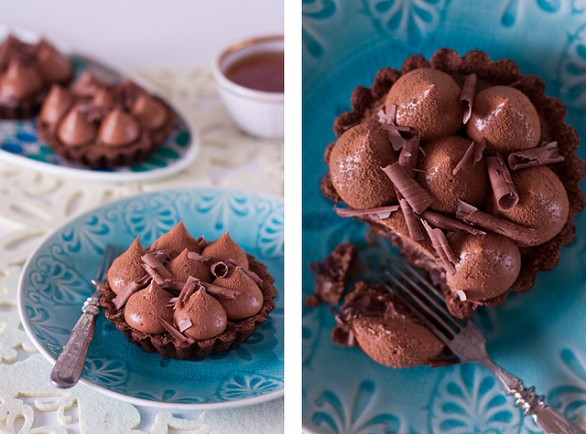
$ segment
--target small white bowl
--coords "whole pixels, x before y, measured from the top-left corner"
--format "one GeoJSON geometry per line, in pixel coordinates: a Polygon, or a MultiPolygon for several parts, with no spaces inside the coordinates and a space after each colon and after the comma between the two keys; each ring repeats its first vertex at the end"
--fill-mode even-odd
{"type": "Polygon", "coordinates": [[[264,138],[282,138],[284,134],[284,93],[266,92],[248,88],[240,85],[226,78],[225,72],[230,66],[241,59],[258,53],[284,51],[284,40],[282,35],[277,35],[250,39],[239,42],[226,49],[213,64],[212,68],[213,74],[218,85],[220,95],[228,111],[235,122],[240,128],[250,134],[264,138]]]}

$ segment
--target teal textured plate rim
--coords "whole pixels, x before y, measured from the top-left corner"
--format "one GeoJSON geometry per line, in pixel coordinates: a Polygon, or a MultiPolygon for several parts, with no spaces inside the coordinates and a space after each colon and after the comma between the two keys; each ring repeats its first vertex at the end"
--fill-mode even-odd
{"type": "MultiPolygon", "coordinates": [[[[439,48],[452,48],[462,55],[473,49],[483,50],[494,60],[509,58],[519,63],[523,73],[538,75],[546,82],[546,95],[561,98],[568,108],[567,122],[586,138],[586,3],[582,0],[505,0],[501,2],[456,0],[362,0],[354,2],[331,0],[308,0],[303,2],[303,249],[303,297],[313,293],[315,278],[309,269],[310,264],[323,259],[339,243],[349,241],[358,244],[361,252],[360,262],[379,265],[385,256],[397,254],[390,244],[379,239],[377,250],[366,242],[367,229],[363,223],[337,217],[332,210],[333,202],[326,200],[318,188],[327,168],[323,159],[325,147],[335,140],[332,124],[340,113],[351,109],[351,93],[358,85],[371,86],[378,69],[385,66],[400,68],[404,59],[413,54],[423,54],[427,59],[439,48]]],[[[400,433],[405,434],[443,433],[448,434],[535,434],[541,432],[532,419],[523,417],[511,398],[504,395],[490,373],[480,366],[468,365],[434,369],[428,368],[393,369],[377,364],[357,348],[349,349],[335,345],[330,339],[335,320],[327,305],[316,308],[303,307],[303,379],[302,394],[303,428],[305,433],[342,434],[400,433]]],[[[513,294],[498,308],[480,310],[475,317],[487,335],[489,350],[497,362],[546,395],[547,401],[573,420],[586,424],[586,340],[582,332],[586,327],[583,311],[586,304],[586,215],[583,211],[576,219],[578,237],[575,242],[562,248],[560,263],[553,271],[538,274],[534,288],[525,294],[513,294]]],[[[582,145],[577,151],[584,160],[586,149],[582,145]]]]}
{"type": "MultiPolygon", "coordinates": [[[[171,132],[157,150],[149,157],[143,161],[132,165],[108,169],[93,169],[65,159],[56,153],[40,139],[36,125],[36,119],[22,120],[0,120],[0,160],[26,168],[59,176],[65,176],[88,180],[117,182],[128,181],[142,181],[169,176],[188,167],[198,155],[200,144],[196,129],[174,104],[164,99],[176,114],[177,120],[171,132]]],[[[77,78],[86,68],[109,80],[119,80],[123,77],[127,77],[136,82],[153,94],[158,94],[149,83],[124,71],[118,71],[100,60],[73,52],[63,42],[51,40],[60,50],[70,56],[75,67],[77,78]]],[[[31,42],[39,39],[40,35],[32,30],[0,23],[0,42],[11,32],[24,40],[31,42]]]]}
{"type": "Polygon", "coordinates": [[[126,246],[137,235],[147,245],[182,219],[191,232],[203,234],[209,239],[215,239],[229,229],[231,235],[243,248],[269,267],[279,293],[276,299],[277,308],[271,313],[268,321],[237,349],[214,355],[202,361],[166,359],[155,353],[149,353],[128,341],[101,312],[80,383],[92,388],[101,393],[133,404],[172,409],[197,410],[239,407],[264,402],[284,395],[283,223],[283,202],[281,197],[245,191],[214,188],[166,190],[132,196],[103,205],[71,220],[53,232],[30,256],[23,268],[18,287],[18,310],[25,331],[35,346],[50,363],[54,363],[79,315],[84,300],[93,292],[89,282],[99,265],[105,244],[112,242],[126,246]]]}

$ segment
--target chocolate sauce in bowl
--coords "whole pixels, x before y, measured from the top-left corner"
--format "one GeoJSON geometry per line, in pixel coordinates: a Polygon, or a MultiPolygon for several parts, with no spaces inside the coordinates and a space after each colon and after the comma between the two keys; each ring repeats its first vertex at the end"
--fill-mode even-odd
{"type": "Polygon", "coordinates": [[[244,87],[265,92],[280,93],[284,93],[284,52],[274,51],[269,52],[255,53],[238,60],[228,67],[225,72],[225,76],[230,80],[244,87]]]}

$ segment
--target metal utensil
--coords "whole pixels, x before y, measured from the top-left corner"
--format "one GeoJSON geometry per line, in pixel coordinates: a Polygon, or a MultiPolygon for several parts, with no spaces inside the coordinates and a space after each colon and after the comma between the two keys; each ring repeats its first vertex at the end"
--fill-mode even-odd
{"type": "Polygon", "coordinates": [[[537,424],[548,434],[586,434],[586,431],[577,426],[552,407],[547,406],[544,401],[544,396],[537,395],[534,387],[526,388],[520,379],[507,372],[499,366],[491,359],[486,350],[486,338],[478,327],[471,321],[462,321],[453,317],[447,309],[441,292],[434,286],[406,260],[397,258],[389,262],[395,273],[385,272],[394,286],[383,282],[386,288],[400,296],[405,305],[464,363],[469,362],[481,363],[489,369],[497,379],[507,394],[512,395],[515,399],[515,405],[523,409],[525,415],[531,415],[537,424]]]}
{"type": "Polygon", "coordinates": [[[53,368],[50,377],[54,386],[61,388],[69,388],[75,385],[79,381],[83,369],[89,346],[93,338],[95,329],[96,319],[100,311],[99,300],[101,296],[100,286],[104,279],[107,271],[114,260],[121,253],[121,249],[109,244],[106,248],[99,268],[94,279],[90,280],[96,290],[92,296],[86,299],[81,310],[83,313],[72,330],[68,341],[53,368]]]}

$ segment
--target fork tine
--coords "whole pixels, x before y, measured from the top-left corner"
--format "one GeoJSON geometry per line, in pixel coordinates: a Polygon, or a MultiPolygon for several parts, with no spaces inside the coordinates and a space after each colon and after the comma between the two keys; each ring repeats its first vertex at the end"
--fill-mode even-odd
{"type": "MultiPolygon", "coordinates": [[[[422,313],[420,308],[413,305],[411,301],[406,297],[405,297],[395,288],[394,288],[385,282],[380,279],[380,283],[388,290],[394,293],[401,298],[404,305],[415,315],[421,320],[424,325],[434,333],[445,345],[449,346],[451,339],[446,336],[444,332],[440,331],[438,327],[424,315],[422,313]]],[[[394,276],[390,275],[393,282],[398,285],[403,286],[394,276]]]]}
{"type": "Polygon", "coordinates": [[[409,298],[417,307],[420,312],[425,312],[427,318],[434,321],[448,332],[455,336],[453,328],[439,315],[432,309],[428,305],[420,294],[416,294],[410,287],[408,287],[395,276],[391,273],[385,270],[385,274],[391,279],[393,283],[399,287],[404,294],[401,298],[404,301],[409,298]],[[405,298],[405,294],[409,296],[405,298]]]}
{"type": "Polygon", "coordinates": [[[397,264],[401,264],[402,267],[408,271],[423,285],[432,293],[436,295],[439,299],[443,301],[444,297],[440,290],[432,284],[426,279],[416,270],[414,268],[405,258],[401,257],[397,257],[395,258],[391,258],[391,262],[397,264]]]}
{"type": "Polygon", "coordinates": [[[440,296],[439,290],[438,290],[432,285],[408,264],[406,264],[404,260],[401,260],[401,267],[399,263],[392,260],[388,262],[400,275],[403,278],[410,284],[412,289],[408,290],[408,293],[412,293],[414,289],[416,291],[427,300],[441,313],[443,318],[459,331],[464,327],[454,319],[447,309],[443,296],[438,300],[440,296]],[[405,269],[420,282],[422,282],[426,288],[432,290],[437,297],[435,298],[417,284],[410,276],[405,273],[405,269]]]}

